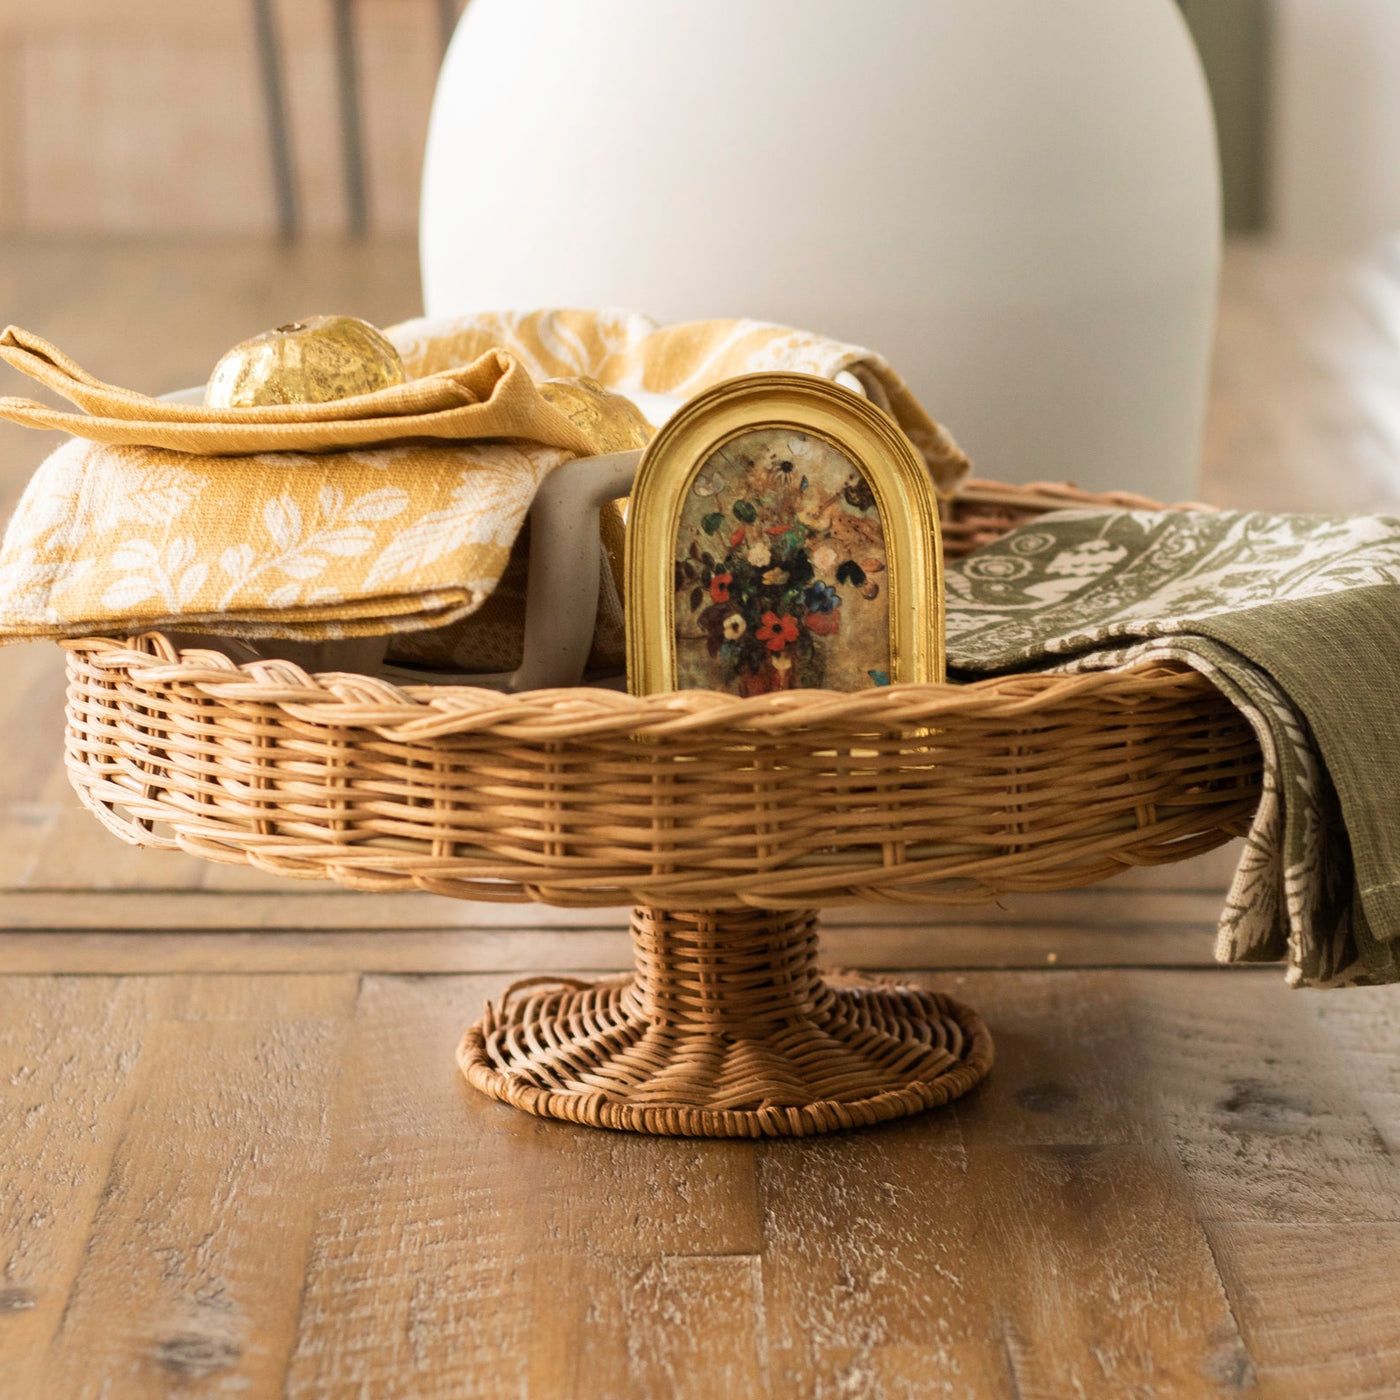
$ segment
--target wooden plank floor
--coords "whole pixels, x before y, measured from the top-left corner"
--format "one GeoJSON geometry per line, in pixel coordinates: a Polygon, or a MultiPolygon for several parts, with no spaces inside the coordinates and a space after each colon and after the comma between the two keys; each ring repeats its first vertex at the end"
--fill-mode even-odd
{"type": "MultiPolygon", "coordinates": [[[[1400,1390],[1400,993],[1290,993],[1278,970],[1210,967],[1210,932],[1233,852],[997,909],[831,912],[825,948],[835,962],[911,972],[976,1004],[994,1029],[999,1062],[986,1084],[948,1110],[864,1133],[792,1144],[649,1140],[533,1120],[481,1098],[457,1078],[451,1053],[463,1027],[514,975],[620,967],[627,954],[617,915],[460,905],[426,896],[369,897],[121,846],[76,806],[60,769],[62,671],[53,647],[0,653],[0,1400],[121,1400],[125,1397],[588,1397],[819,1397],[823,1400],[1135,1400],[1251,1396],[1272,1400],[1398,1400],[1400,1390]]],[[[1343,268],[1240,247],[1228,264],[1203,495],[1226,504],[1345,510],[1395,508],[1400,486],[1400,274],[1381,263],[1343,268]]],[[[197,380],[225,344],[287,315],[337,307],[387,321],[416,309],[411,247],[273,249],[241,245],[0,249],[0,315],[50,335],[99,374],[157,391],[197,380]]],[[[48,443],[0,425],[0,508],[9,503],[48,443]]]]}
{"type": "Polygon", "coordinates": [[[640,1138],[533,1120],[474,1094],[454,1074],[451,1049],[500,976],[174,974],[0,978],[0,1132],[8,1161],[0,1217],[0,1393],[10,1398],[228,1395],[316,1397],[625,1396],[1274,1397],[1394,1397],[1400,1386],[1400,1033],[1388,993],[1289,994],[1273,972],[1072,971],[948,973],[936,980],[980,1006],[997,1032],[999,1061],[990,1082],[952,1110],[863,1133],[798,1143],[684,1142],[640,1138]]]}

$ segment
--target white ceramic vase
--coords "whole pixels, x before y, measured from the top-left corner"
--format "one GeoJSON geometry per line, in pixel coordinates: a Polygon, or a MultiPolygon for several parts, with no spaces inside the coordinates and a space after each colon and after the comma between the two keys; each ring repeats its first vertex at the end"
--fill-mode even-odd
{"type": "Polygon", "coordinates": [[[1070,479],[1090,488],[1126,487],[1173,500],[1195,494],[1220,252],[1218,172],[1210,105],[1192,42],[1172,0],[530,0],[472,0],[450,49],[434,107],[423,192],[422,263],[427,313],[548,305],[636,307],[664,320],[743,314],[808,327],[881,350],[973,455],[980,473],[1008,480],[1070,479]]]}

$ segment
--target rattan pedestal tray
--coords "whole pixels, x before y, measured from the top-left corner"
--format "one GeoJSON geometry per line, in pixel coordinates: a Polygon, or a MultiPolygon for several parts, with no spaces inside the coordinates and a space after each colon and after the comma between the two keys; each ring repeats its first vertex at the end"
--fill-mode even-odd
{"type": "MultiPolygon", "coordinates": [[[[163,635],[69,642],[68,770],[81,799],[125,840],[369,890],[419,889],[462,898],[589,906],[632,905],[637,968],[631,979],[585,984],[542,978],[518,985],[466,1032],[458,1062],[478,1089],[537,1114],[641,1132],[726,1136],[802,1135],[877,1122],[946,1102],[969,1089],[991,1066],[992,1042],[977,1013],[943,995],[901,986],[830,985],[816,973],[816,908],[866,902],[958,904],[1092,883],[1131,865],[1162,863],[1203,852],[1244,829],[1259,798],[1260,756],[1246,721],[1192,671],[1158,664],[1086,676],[1020,676],[964,685],[901,686],[853,693],[787,692],[746,699],[699,691],[637,697],[589,687],[508,695],[470,687],[402,686],[347,673],[311,676],[285,661],[237,665],[216,651],[177,651],[163,635]]],[[[979,487],[957,503],[944,548],[957,554],[1030,515],[1073,502],[1145,503],[1049,488],[979,487]]]]}

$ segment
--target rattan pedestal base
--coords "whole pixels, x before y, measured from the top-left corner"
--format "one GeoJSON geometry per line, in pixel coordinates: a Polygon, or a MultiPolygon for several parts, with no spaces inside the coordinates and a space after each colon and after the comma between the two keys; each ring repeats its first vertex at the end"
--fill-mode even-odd
{"type": "Polygon", "coordinates": [[[587,983],[542,978],[516,984],[467,1031],[457,1061],[471,1084],[493,1097],[538,1115],[601,1127],[663,1135],[726,1137],[802,1136],[863,1126],[940,1106],[964,1093],[983,1077],[993,1061],[992,1040],[978,1013],[946,996],[907,986],[830,986],[816,973],[817,914],[739,910],[674,913],[639,907],[632,916],[637,972],[627,979],[587,983]]]}

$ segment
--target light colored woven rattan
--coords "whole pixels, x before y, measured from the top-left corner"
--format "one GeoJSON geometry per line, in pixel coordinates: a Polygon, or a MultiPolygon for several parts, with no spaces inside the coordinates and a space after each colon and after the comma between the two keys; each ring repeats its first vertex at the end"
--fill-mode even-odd
{"type": "Polygon", "coordinates": [[[941,994],[908,987],[831,987],[816,972],[817,932],[814,912],[719,911],[679,915],[638,908],[631,921],[638,971],[627,980],[593,983],[538,979],[516,984],[468,1030],[457,1055],[469,1082],[492,1096],[536,1114],[604,1127],[669,1135],[756,1137],[805,1135],[863,1126],[944,1104],[976,1085],[993,1063],[992,1039],[975,1011],[941,994]]]}
{"type": "MultiPolygon", "coordinates": [[[[285,661],[236,665],[217,652],[175,650],[161,635],[122,642],[97,638],[69,643],[68,770],[83,801],[127,840],[363,889],[421,889],[464,898],[591,906],[807,908],[867,901],[973,903],[1009,891],[1083,886],[1125,868],[1192,856],[1243,830],[1258,799],[1261,760],[1242,716],[1194,672],[1163,664],[1082,676],[1019,676],[963,685],[902,686],[851,693],[796,691],[746,699],[698,691],[638,697],[588,687],[507,695],[470,687],[402,687],[352,674],[311,676],[285,661]]],[[[1065,489],[981,487],[946,526],[953,553],[1046,508],[1099,499],[1065,489]]]]}
{"type": "MultiPolygon", "coordinates": [[[[850,694],[794,692],[749,699],[697,692],[641,697],[583,688],[508,696],[469,687],[401,687],[358,675],[310,675],[283,661],[244,665],[153,637],[69,642],[68,768],[81,799],[124,839],[364,889],[420,889],[466,898],[586,905],[634,904],[635,977],[601,984],[520,984],[468,1031],[458,1054],[465,1075],[488,1094],[539,1115],[651,1133],[732,1136],[800,1135],[868,1124],[944,1103],[973,1086],[991,1066],[992,1042],[976,1013],[942,995],[908,987],[830,987],[815,974],[816,906],[869,901],[958,903],[1089,883],[1132,865],[1166,862],[1205,850],[1246,827],[1260,792],[1260,756],[1247,723],[1196,673],[1163,664],[1088,676],[1022,676],[967,685],[901,686],[850,694]]],[[[1142,498],[976,483],[946,513],[945,552],[956,557],[1036,514],[1071,505],[1151,506],[1142,498]]]]}

